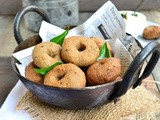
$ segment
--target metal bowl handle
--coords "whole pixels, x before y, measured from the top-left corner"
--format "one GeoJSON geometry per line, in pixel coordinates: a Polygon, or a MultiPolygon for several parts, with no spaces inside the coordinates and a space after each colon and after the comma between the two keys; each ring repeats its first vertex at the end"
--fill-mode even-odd
{"type": "Polygon", "coordinates": [[[14,24],[13,30],[14,32],[14,36],[18,44],[20,44],[23,40],[22,36],[21,35],[19,27],[20,29],[20,23],[22,19],[22,18],[26,13],[31,12],[35,12],[39,14],[43,19],[44,20],[48,22],[50,22],[49,18],[43,9],[39,8],[35,6],[26,6],[22,8],[17,12],[17,13],[14,20],[13,24],[14,24]]]}
{"type": "Polygon", "coordinates": [[[154,68],[159,59],[160,55],[160,43],[159,43],[155,41],[153,42],[152,42],[145,47],[134,59],[128,68],[128,69],[124,75],[122,81],[121,85],[119,89],[116,93],[114,97],[112,98],[114,99],[119,97],[125,94],[128,90],[128,89],[132,87],[135,88],[139,85],[141,84],[142,80],[149,76],[154,68]],[[140,75],[140,71],[142,68],[143,63],[144,63],[149,55],[151,55],[152,53],[152,56],[146,66],[141,76],[140,75]]]}

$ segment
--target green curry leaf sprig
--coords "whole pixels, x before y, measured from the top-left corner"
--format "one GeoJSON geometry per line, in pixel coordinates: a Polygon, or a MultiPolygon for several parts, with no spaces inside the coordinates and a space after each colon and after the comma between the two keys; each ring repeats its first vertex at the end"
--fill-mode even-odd
{"type": "Polygon", "coordinates": [[[69,32],[69,30],[65,30],[63,33],[51,39],[50,42],[53,42],[57,44],[62,45],[65,38],[69,32]]]}
{"type": "Polygon", "coordinates": [[[56,63],[46,68],[41,69],[35,68],[34,71],[42,75],[44,75],[49,71],[55,67],[63,63],[61,62],[56,62],[56,63]]]}
{"type": "Polygon", "coordinates": [[[110,58],[111,57],[110,52],[107,46],[106,41],[101,48],[100,51],[99,56],[97,60],[99,60],[105,58],[110,58]]]}
{"type": "Polygon", "coordinates": [[[121,13],[121,15],[123,18],[127,20],[128,19],[127,14],[127,13],[121,13]]]}

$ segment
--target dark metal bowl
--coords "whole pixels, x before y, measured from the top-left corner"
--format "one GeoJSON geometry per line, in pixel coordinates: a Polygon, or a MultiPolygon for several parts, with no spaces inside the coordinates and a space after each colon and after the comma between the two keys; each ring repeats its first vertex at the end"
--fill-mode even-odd
{"type": "MultiPolygon", "coordinates": [[[[58,107],[70,109],[86,109],[101,105],[110,101],[115,100],[126,93],[131,87],[135,88],[139,85],[140,85],[143,79],[149,76],[159,59],[160,53],[160,44],[157,42],[153,42],[148,45],[135,57],[133,61],[128,68],[128,69],[122,78],[122,81],[118,81],[105,84],[102,85],[92,86],[87,87],[78,89],[74,88],[64,88],[52,87],[41,84],[35,83],[25,78],[25,77],[21,76],[15,65],[18,62],[13,56],[11,61],[13,69],[23,83],[29,91],[30,91],[35,95],[41,100],[45,102],[53,105],[58,107]],[[144,62],[149,55],[151,55],[152,53],[152,56],[141,76],[140,75],[140,71],[144,62]]],[[[33,11],[39,13],[43,18],[45,20],[49,22],[49,19],[43,10],[34,6],[29,6],[22,8],[17,14],[14,21],[14,32],[15,38],[17,42],[19,45],[16,47],[14,52],[16,52],[21,50],[35,45],[41,42],[42,41],[40,37],[38,35],[23,41],[22,37],[20,33],[19,28],[20,22],[23,15],[30,11],[33,11]]]]}

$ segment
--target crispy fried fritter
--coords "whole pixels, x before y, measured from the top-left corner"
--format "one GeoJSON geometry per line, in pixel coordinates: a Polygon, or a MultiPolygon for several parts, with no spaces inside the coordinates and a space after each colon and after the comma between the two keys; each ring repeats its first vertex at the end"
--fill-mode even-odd
{"type": "Polygon", "coordinates": [[[107,43],[107,47],[109,51],[111,57],[112,55],[113,57],[113,53],[111,52],[111,48],[110,44],[106,41],[98,37],[91,37],[90,39],[94,41],[97,45],[100,50],[101,48],[104,44],[106,42],[107,43]]]}
{"type": "Polygon", "coordinates": [[[155,39],[160,38],[160,26],[156,26],[152,25],[153,26],[149,26],[144,29],[143,34],[143,38],[148,39],[155,39]]]}
{"type": "Polygon", "coordinates": [[[84,72],[77,66],[73,64],[69,63],[67,64],[62,64],[55,67],[46,74],[44,80],[44,84],[47,85],[56,87],[75,88],[81,88],[86,86],[86,78],[84,72]]]}
{"type": "Polygon", "coordinates": [[[107,43],[107,46],[110,51],[111,51],[111,47],[109,43],[108,42],[98,37],[91,37],[90,39],[94,40],[100,50],[101,46],[102,47],[105,42],[107,43]]]}
{"type": "Polygon", "coordinates": [[[96,62],[88,68],[86,75],[87,80],[90,86],[91,85],[97,85],[106,83],[111,82],[115,80],[116,80],[116,78],[120,76],[121,71],[121,67],[120,60],[117,58],[113,58],[113,57],[111,58],[105,58],[100,60],[96,62]]]}
{"type": "Polygon", "coordinates": [[[61,46],[55,43],[51,42],[43,42],[41,43],[36,45],[34,49],[33,48],[32,56],[34,63],[34,64],[40,68],[46,68],[61,60],[60,56],[61,46]]]}
{"type": "Polygon", "coordinates": [[[25,71],[25,75],[27,79],[37,83],[43,83],[44,77],[44,76],[40,74],[35,72],[34,69],[37,68],[33,61],[30,63],[29,64],[26,68],[25,71]]]}
{"type": "Polygon", "coordinates": [[[95,42],[92,40],[91,40],[88,38],[80,36],[73,36],[65,39],[63,44],[62,45],[61,57],[63,60],[63,61],[75,64],[76,65],[81,67],[85,67],[89,66],[94,63],[97,59],[99,55],[99,49],[95,42]]]}

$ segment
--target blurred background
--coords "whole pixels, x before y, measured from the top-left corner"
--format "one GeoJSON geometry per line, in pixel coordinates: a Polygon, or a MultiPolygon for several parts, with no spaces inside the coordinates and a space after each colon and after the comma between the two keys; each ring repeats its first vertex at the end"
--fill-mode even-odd
{"type": "MultiPolygon", "coordinates": [[[[22,1],[24,0],[0,0],[0,14],[6,14],[4,15],[10,14],[8,15],[12,14],[15,14],[22,6],[22,1]]],[[[108,0],[78,0],[79,2],[79,11],[95,11],[108,0]]],[[[123,10],[125,9],[130,10],[134,10],[140,1],[141,0],[111,0],[117,7],[119,10],[123,10]]],[[[143,4],[144,5],[141,5],[140,9],[153,9],[160,8],[160,0],[145,0],[143,4]]],[[[47,1],[49,0],[45,0],[43,1],[47,1]]],[[[36,1],[38,0],[33,0],[36,1]]]]}
{"type": "MultiPolygon", "coordinates": [[[[11,56],[12,52],[17,45],[13,35],[13,23],[14,17],[17,12],[24,4],[24,2],[29,1],[27,2],[34,3],[35,4],[40,1],[43,2],[48,2],[53,0],[0,0],[0,45],[0,56],[11,56]]],[[[108,0],[75,0],[77,3],[78,7],[74,9],[75,13],[74,15],[76,16],[76,10],[79,12],[78,17],[79,15],[78,22],[73,24],[73,25],[77,25],[82,23],[88,19],[94,12],[108,0]]],[[[138,10],[142,13],[146,15],[148,21],[152,21],[160,24],[160,0],[145,0],[138,10]]],[[[119,10],[134,10],[141,1],[142,0],[111,0],[119,10]]],[[[27,29],[26,24],[24,24],[24,19],[21,24],[21,28],[20,28],[23,38],[24,39],[28,38],[32,36],[37,33],[27,29]]],[[[70,15],[70,12],[68,12],[68,15],[70,15]]],[[[66,1],[71,1],[69,0],[63,0],[66,1]]],[[[56,1],[58,0],[54,0],[52,1],[56,1]]],[[[34,19],[31,20],[34,21],[34,19]]]]}

